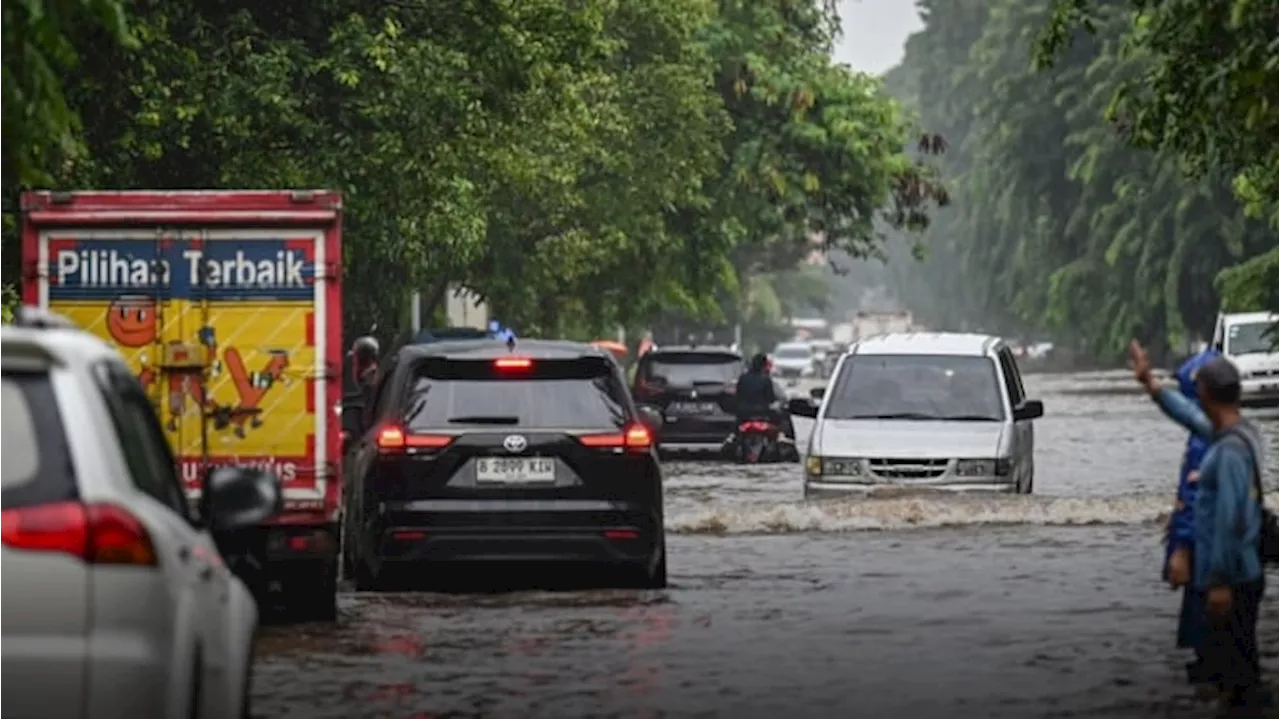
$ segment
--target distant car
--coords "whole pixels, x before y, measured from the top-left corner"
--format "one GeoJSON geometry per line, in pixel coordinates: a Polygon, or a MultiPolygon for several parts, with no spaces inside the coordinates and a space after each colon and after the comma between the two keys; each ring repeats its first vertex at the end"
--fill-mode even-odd
{"type": "Polygon", "coordinates": [[[720,346],[667,346],[650,352],[640,357],[631,394],[638,404],[654,407],[664,417],[657,439],[659,446],[663,451],[706,452],[721,452],[725,443],[735,432],[737,425],[735,390],[737,381],[743,370],[742,356],[734,349],[720,346]]]}
{"type": "Polygon", "coordinates": [[[1276,407],[1280,396],[1280,358],[1277,314],[1266,312],[1223,314],[1219,316],[1214,334],[1214,347],[1236,365],[1241,377],[1241,403],[1246,406],[1259,407],[1276,407]]]}
{"type": "Polygon", "coordinates": [[[160,424],[144,391],[114,349],[56,316],[23,309],[17,325],[0,328],[2,362],[3,466],[2,634],[4,714],[17,717],[247,717],[253,640],[258,618],[254,597],[223,561],[211,532],[232,532],[255,525],[280,509],[279,479],[258,470],[223,467],[209,474],[198,517],[190,508],[160,424]]]}
{"type": "Polygon", "coordinates": [[[915,333],[880,335],[856,344],[840,361],[817,409],[804,398],[790,401],[791,413],[816,418],[806,459],[805,496],[840,494],[884,486],[1031,493],[1034,479],[1034,420],[1044,414],[1043,404],[1026,396],[1019,370],[1009,347],[996,337],[975,334],[915,333]]]}
{"type": "Polygon", "coordinates": [[[590,563],[617,570],[623,585],[659,589],[667,583],[662,476],[651,432],[661,418],[652,410],[636,410],[616,362],[606,351],[590,345],[566,342],[524,340],[512,349],[497,339],[407,345],[390,359],[376,393],[371,419],[350,451],[342,522],[344,563],[361,591],[391,587],[406,572],[427,572],[432,565],[502,561],[590,563]]]}
{"type": "Polygon", "coordinates": [[[816,375],[815,364],[815,352],[810,342],[788,342],[777,345],[771,354],[775,375],[785,379],[810,377],[816,375]]]}

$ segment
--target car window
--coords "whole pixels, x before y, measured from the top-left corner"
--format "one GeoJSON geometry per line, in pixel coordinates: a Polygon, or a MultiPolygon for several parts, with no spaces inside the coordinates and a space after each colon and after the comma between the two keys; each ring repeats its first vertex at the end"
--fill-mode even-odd
{"type": "Polygon", "coordinates": [[[4,428],[0,435],[0,474],[2,478],[0,501],[5,509],[76,499],[78,493],[73,464],[54,390],[47,371],[22,372],[5,370],[0,388],[0,409],[4,428]]]}
{"type": "Polygon", "coordinates": [[[639,376],[641,380],[662,383],[674,386],[689,386],[715,383],[728,384],[736,381],[743,369],[741,359],[735,355],[691,352],[685,353],[668,352],[655,356],[651,356],[642,361],[639,376]]]}
{"type": "Polygon", "coordinates": [[[940,355],[852,355],[846,357],[833,389],[828,394],[825,419],[905,419],[928,420],[996,421],[1006,417],[994,362],[986,357],[940,355]]]}
{"type": "Polygon", "coordinates": [[[1002,377],[1007,390],[1011,406],[1017,407],[1025,400],[1025,393],[1016,364],[1011,352],[1007,347],[1002,347],[998,353],[1002,377]]]}
{"type": "Polygon", "coordinates": [[[107,363],[100,368],[99,381],[134,485],[141,491],[151,496],[185,519],[190,519],[189,509],[183,488],[175,469],[173,458],[153,409],[135,378],[122,368],[107,363]]]}
{"type": "Polygon", "coordinates": [[[608,360],[591,358],[587,360],[559,361],[535,361],[531,367],[512,371],[496,367],[492,361],[457,361],[433,360],[422,363],[414,372],[403,400],[403,415],[406,426],[412,430],[493,426],[507,426],[586,429],[622,427],[628,419],[629,407],[615,364],[608,360]]]}

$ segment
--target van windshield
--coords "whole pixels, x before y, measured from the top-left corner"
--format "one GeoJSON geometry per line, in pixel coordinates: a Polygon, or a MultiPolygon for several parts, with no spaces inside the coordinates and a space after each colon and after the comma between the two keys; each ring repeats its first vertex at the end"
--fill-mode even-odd
{"type": "Polygon", "coordinates": [[[944,420],[961,421],[1001,421],[1005,414],[995,363],[987,357],[936,355],[856,355],[847,358],[828,401],[826,419],[944,420]]]}
{"type": "Polygon", "coordinates": [[[1225,349],[1227,355],[1236,356],[1251,354],[1269,354],[1277,351],[1277,321],[1232,324],[1228,326],[1228,335],[1225,349]]]}

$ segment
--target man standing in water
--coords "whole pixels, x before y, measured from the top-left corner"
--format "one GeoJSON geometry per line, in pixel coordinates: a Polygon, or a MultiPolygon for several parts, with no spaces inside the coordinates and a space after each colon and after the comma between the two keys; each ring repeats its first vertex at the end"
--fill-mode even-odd
{"type": "MultiPolygon", "coordinates": [[[[1168,523],[1166,562],[1163,572],[1164,579],[1172,585],[1184,589],[1177,630],[1177,647],[1194,649],[1195,660],[1187,665],[1187,678],[1192,685],[1203,686],[1214,680],[1207,675],[1200,645],[1205,631],[1204,595],[1193,587],[1191,580],[1195,534],[1194,529],[1194,512],[1200,465],[1208,446],[1208,440],[1192,432],[1187,439],[1182,464],[1180,468],[1176,502],[1168,523]]],[[[1219,354],[1211,350],[1206,350],[1189,358],[1176,372],[1179,389],[1188,400],[1198,404],[1199,398],[1195,380],[1198,370],[1219,354]]]]}
{"type": "Polygon", "coordinates": [[[1265,455],[1261,434],[1240,415],[1240,373],[1226,357],[1216,357],[1202,365],[1194,377],[1200,406],[1164,386],[1154,377],[1144,348],[1134,339],[1129,350],[1135,376],[1167,416],[1210,442],[1201,464],[1193,519],[1194,544],[1187,561],[1190,586],[1204,595],[1207,624],[1199,642],[1206,674],[1218,683],[1224,703],[1233,708],[1250,707],[1265,698],[1262,691],[1257,642],[1257,619],[1264,583],[1259,545],[1262,518],[1260,500],[1254,488],[1254,473],[1265,455]]]}

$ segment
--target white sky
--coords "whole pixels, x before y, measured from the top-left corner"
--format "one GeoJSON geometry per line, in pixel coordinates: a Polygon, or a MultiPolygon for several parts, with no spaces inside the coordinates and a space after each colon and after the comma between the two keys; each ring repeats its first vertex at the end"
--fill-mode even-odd
{"type": "Polygon", "coordinates": [[[838,6],[842,22],[843,36],[835,46],[833,55],[837,62],[848,63],[853,69],[875,74],[881,74],[897,64],[902,57],[904,44],[908,36],[923,27],[914,0],[840,0],[838,6]]]}

